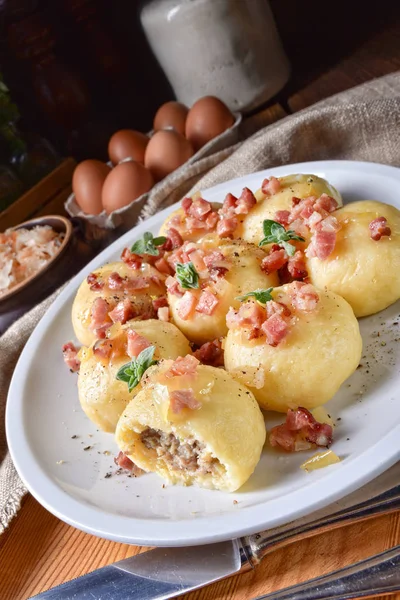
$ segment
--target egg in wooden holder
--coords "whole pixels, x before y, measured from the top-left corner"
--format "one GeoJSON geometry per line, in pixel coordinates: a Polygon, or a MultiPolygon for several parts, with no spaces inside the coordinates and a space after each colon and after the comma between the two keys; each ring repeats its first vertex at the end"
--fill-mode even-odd
{"type": "Polygon", "coordinates": [[[140,388],[140,383],[130,390],[127,383],[117,378],[118,371],[125,365],[130,362],[132,357],[127,354],[131,343],[137,354],[147,346],[154,346],[154,359],[169,358],[176,358],[190,352],[189,343],[181,332],[171,323],[161,321],[154,319],[143,321],[129,321],[122,326],[118,324],[111,326],[106,339],[98,340],[88,348],[82,347],[79,353],[81,364],[78,379],[78,388],[80,404],[86,415],[102,430],[108,432],[114,432],[119,418],[121,414],[131,399],[136,395],[140,388]]]}
{"type": "Polygon", "coordinates": [[[274,289],[269,295],[270,299],[263,298],[263,306],[252,298],[243,304],[238,311],[231,310],[226,317],[230,328],[225,342],[225,368],[242,383],[249,386],[262,408],[282,412],[301,406],[310,409],[322,405],[332,398],[342,384],[356,369],[361,358],[362,344],[358,322],[351,307],[344,299],[330,291],[317,290],[310,284],[295,282],[274,289]]]}
{"type": "Polygon", "coordinates": [[[326,288],[344,297],[352,307],[357,317],[370,315],[386,308],[400,298],[400,211],[394,207],[375,201],[358,201],[346,205],[334,213],[340,227],[336,235],[336,241],[332,253],[323,260],[315,256],[307,258],[307,268],[311,282],[320,288],[326,288]]]}
{"type": "Polygon", "coordinates": [[[153,300],[165,294],[164,280],[165,276],[149,264],[143,263],[140,268],[136,269],[129,266],[124,262],[113,262],[105,265],[94,271],[81,284],[76,295],[72,308],[72,322],[75,334],[81,344],[89,346],[99,338],[105,337],[107,329],[115,322],[124,322],[132,318],[148,318],[154,315],[153,300]]]}
{"type": "MultiPolygon", "coordinates": [[[[279,211],[291,211],[292,207],[292,198],[294,197],[302,199],[311,196],[319,197],[324,193],[334,198],[337,202],[338,206],[342,206],[343,202],[340,194],[333,186],[324,179],[312,174],[294,174],[278,178],[271,177],[269,181],[263,185],[260,189],[255,192],[257,203],[244,218],[236,237],[240,237],[249,242],[258,244],[263,237],[263,221],[267,219],[276,220],[276,213],[279,211]]],[[[303,233],[308,237],[306,229],[303,233]]]]}
{"type": "Polygon", "coordinates": [[[252,393],[234,379],[224,370],[199,364],[193,356],[176,361],[168,360],[148,369],[145,375],[141,390],[129,404],[119,419],[116,431],[116,440],[119,447],[134,463],[145,471],[154,472],[173,484],[193,485],[232,492],[244,484],[253,472],[260,458],[266,434],[263,416],[252,393]]]}
{"type": "Polygon", "coordinates": [[[181,263],[174,276],[167,279],[168,300],[173,321],[188,339],[199,344],[227,335],[226,314],[230,306],[238,307],[241,303],[235,298],[250,290],[278,285],[277,273],[266,275],[261,268],[261,263],[266,254],[259,248],[238,240],[222,240],[214,236],[204,238],[199,244],[187,242],[177,251],[177,262],[181,263]]]}

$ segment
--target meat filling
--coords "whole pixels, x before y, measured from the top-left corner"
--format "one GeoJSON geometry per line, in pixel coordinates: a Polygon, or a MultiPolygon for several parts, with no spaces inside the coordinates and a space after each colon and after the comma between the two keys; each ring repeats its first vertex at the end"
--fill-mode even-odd
{"type": "Polygon", "coordinates": [[[182,442],[172,433],[168,434],[164,432],[150,428],[146,428],[141,433],[140,437],[141,441],[146,448],[156,451],[158,457],[163,460],[174,470],[184,470],[197,475],[215,474],[224,469],[219,460],[213,457],[210,453],[206,451],[206,447],[202,442],[192,439],[188,439],[182,442]]]}

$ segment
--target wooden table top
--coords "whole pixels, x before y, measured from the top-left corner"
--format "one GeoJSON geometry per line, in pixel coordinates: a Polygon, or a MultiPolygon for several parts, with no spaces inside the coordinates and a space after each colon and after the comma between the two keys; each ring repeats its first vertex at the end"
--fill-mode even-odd
{"type": "MultiPolygon", "coordinates": [[[[27,495],[17,516],[0,539],[0,600],[24,600],[35,594],[100,567],[131,556],[146,549],[107,541],[79,531],[57,519],[37,503],[32,496],[27,495]]],[[[269,555],[256,570],[218,583],[183,597],[187,600],[249,600],[258,596],[323,574],[385,550],[400,543],[400,512],[397,512],[301,541],[269,555]]],[[[335,58],[328,68],[320,67],[305,76],[293,69],[296,74],[289,85],[280,105],[274,104],[265,111],[272,122],[285,115],[285,110],[296,111],[323,98],[378,76],[398,70],[400,66],[400,20],[394,17],[382,28],[382,22],[353,48],[347,48],[347,54],[335,58]]],[[[277,10],[277,19],[282,18],[285,4],[272,1],[277,10]]],[[[282,33],[284,40],[290,40],[290,26],[282,33]]],[[[400,599],[400,593],[390,597],[400,599]]]]}

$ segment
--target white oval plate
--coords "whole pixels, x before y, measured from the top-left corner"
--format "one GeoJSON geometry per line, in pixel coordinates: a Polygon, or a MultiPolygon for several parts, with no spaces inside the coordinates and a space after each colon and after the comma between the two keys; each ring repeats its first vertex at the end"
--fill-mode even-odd
{"type": "MultiPolygon", "coordinates": [[[[126,543],[165,546],[193,545],[221,541],[273,527],[314,511],[346,495],[375,477],[399,459],[400,419],[400,404],[398,400],[400,355],[400,303],[360,322],[364,343],[362,365],[328,404],[328,412],[338,418],[333,449],[343,459],[339,464],[308,474],[298,468],[308,454],[286,455],[265,451],[253,476],[237,493],[230,494],[191,487],[166,486],[158,476],[150,474],[137,479],[115,474],[113,457],[118,451],[112,435],[99,432],[80,409],[76,386],[76,375],[71,374],[63,363],[61,348],[63,343],[73,338],[70,316],[72,302],[79,284],[92,270],[119,257],[121,250],[149,230],[157,232],[164,219],[175,207],[170,207],[141,224],[108,247],[74,278],[41,320],[26,345],[14,372],[9,393],[6,418],[8,443],[15,466],[27,487],[40,503],[59,518],[80,529],[102,537],[126,543]]],[[[376,199],[400,207],[400,170],[377,164],[339,161],[303,163],[266,170],[224,183],[202,193],[209,201],[222,201],[227,191],[239,195],[244,185],[255,191],[265,176],[295,173],[313,173],[326,178],[339,189],[345,200],[376,199]]],[[[268,427],[283,420],[283,415],[268,421],[268,427]]],[[[383,266],[390,277],[390,265],[383,266]]]]}

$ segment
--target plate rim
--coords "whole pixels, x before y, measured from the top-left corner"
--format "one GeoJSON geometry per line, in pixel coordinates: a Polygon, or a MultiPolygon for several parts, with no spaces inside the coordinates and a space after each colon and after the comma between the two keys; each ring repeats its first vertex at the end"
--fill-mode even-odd
{"type": "MultiPolygon", "coordinates": [[[[57,484],[29,452],[29,446],[21,428],[23,403],[24,366],[31,353],[46,331],[48,324],[75,292],[85,275],[108,260],[111,255],[124,247],[134,232],[144,230],[174,210],[179,202],[162,210],[125,233],[99,254],[76,275],[70,281],[38,323],[27,342],[16,365],[9,388],[6,406],[6,433],[9,450],[16,469],[30,493],[50,512],[65,522],[79,529],[103,538],[125,543],[148,546],[175,546],[200,545],[232,539],[282,525],[326,506],[352,492],[373,479],[400,459],[400,449],[394,451],[400,432],[400,425],[391,430],[379,443],[382,455],[379,461],[375,460],[373,468],[366,468],[372,455],[376,444],[352,460],[353,468],[347,470],[345,480],[340,476],[341,464],[332,466],[329,474],[323,480],[326,484],[332,480],[343,479],[339,488],[326,494],[318,494],[318,488],[330,487],[321,485],[319,478],[288,495],[300,500],[306,495],[311,496],[313,500],[271,519],[262,518],[262,511],[266,512],[267,505],[277,503],[279,498],[269,500],[228,513],[207,515],[188,521],[134,518],[117,515],[86,504],[70,495],[57,484]],[[186,525],[177,534],[177,527],[182,523],[186,525]],[[127,520],[131,524],[127,535],[127,520]],[[207,534],[204,527],[205,519],[207,523],[207,534]],[[115,532],[116,523],[119,529],[115,532]]],[[[336,160],[330,161],[323,160],[289,164],[265,169],[222,182],[201,191],[205,194],[218,194],[220,189],[246,178],[293,172],[306,172],[310,169],[316,170],[353,169],[370,172],[376,169],[380,175],[392,176],[400,182],[400,169],[392,166],[369,162],[336,160]]]]}

